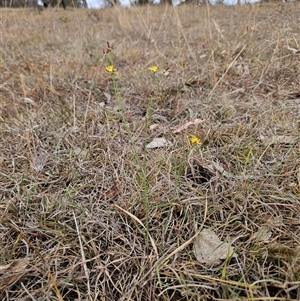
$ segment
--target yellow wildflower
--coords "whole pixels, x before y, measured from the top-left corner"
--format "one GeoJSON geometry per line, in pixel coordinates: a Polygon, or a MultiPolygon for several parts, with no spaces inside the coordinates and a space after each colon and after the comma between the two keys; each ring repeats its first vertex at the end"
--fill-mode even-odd
{"type": "Polygon", "coordinates": [[[115,69],[113,65],[107,65],[109,66],[105,67],[106,71],[111,72],[109,73],[113,73],[118,69],[115,69]]]}
{"type": "Polygon", "coordinates": [[[154,65],[148,68],[148,69],[154,73],[156,73],[158,69],[158,66],[156,65],[154,65]]]}
{"type": "Polygon", "coordinates": [[[189,139],[192,144],[196,144],[201,145],[202,143],[202,141],[197,136],[191,135],[189,139]]]}

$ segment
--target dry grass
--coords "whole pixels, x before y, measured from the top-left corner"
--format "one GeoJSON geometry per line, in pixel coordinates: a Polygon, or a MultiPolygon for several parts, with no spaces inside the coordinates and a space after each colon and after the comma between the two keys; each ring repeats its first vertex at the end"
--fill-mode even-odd
{"type": "Polygon", "coordinates": [[[152,7],[121,9],[58,11],[2,10],[0,20],[1,31],[0,136],[1,142],[0,165],[1,246],[0,255],[0,300],[141,300],[300,300],[300,151],[299,136],[300,114],[300,32],[300,3],[281,5],[263,5],[236,7],[213,6],[209,11],[204,7],[152,7]],[[202,227],[212,229],[222,240],[231,242],[238,257],[225,259],[216,266],[195,260],[192,237],[202,227]],[[105,70],[102,50],[108,40],[113,44],[117,70],[116,79],[118,94],[114,92],[110,76],[105,70]],[[172,146],[153,150],[145,149],[145,145],[155,137],[163,137],[172,142],[172,146]],[[179,134],[172,134],[172,129],[196,118],[205,119],[204,123],[179,134]],[[168,65],[171,71],[168,78],[159,73],[153,78],[148,68],[151,64],[168,65]],[[196,135],[205,141],[202,147],[190,145],[188,134],[196,135]],[[262,240],[256,234],[263,229],[272,234],[262,240]],[[150,130],[152,124],[157,124],[157,128],[150,130]],[[219,173],[220,165],[226,172],[219,173]]]}

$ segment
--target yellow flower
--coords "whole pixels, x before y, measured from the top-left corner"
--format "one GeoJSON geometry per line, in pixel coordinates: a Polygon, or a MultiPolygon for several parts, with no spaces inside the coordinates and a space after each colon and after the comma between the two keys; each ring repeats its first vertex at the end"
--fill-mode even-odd
{"type": "Polygon", "coordinates": [[[202,141],[197,136],[191,135],[189,139],[192,144],[195,144],[202,145],[202,141]]]}
{"type": "Polygon", "coordinates": [[[109,66],[105,67],[106,71],[111,72],[109,73],[113,73],[118,69],[115,69],[113,65],[107,65],[109,66]]]}
{"type": "Polygon", "coordinates": [[[154,73],[156,73],[158,69],[158,66],[156,65],[154,65],[148,68],[148,69],[154,73]]]}

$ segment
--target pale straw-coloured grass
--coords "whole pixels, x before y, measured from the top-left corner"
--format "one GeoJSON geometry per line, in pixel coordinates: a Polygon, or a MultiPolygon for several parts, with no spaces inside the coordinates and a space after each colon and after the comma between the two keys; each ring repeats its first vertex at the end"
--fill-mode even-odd
{"type": "Polygon", "coordinates": [[[51,10],[39,12],[32,10],[3,10],[1,14],[0,153],[0,290],[1,300],[244,300],[300,300],[300,206],[299,118],[300,114],[299,65],[299,3],[288,3],[284,6],[272,4],[235,7],[217,6],[209,7],[182,6],[177,8],[153,6],[128,9],[118,7],[101,10],[51,10]],[[223,260],[214,266],[198,261],[193,252],[194,237],[204,228],[212,229],[223,241],[231,242],[237,257],[223,260]],[[108,42],[114,45],[115,75],[122,108],[118,105],[110,73],[106,71],[103,52],[108,42]],[[164,137],[171,142],[167,147],[149,150],[144,147],[155,137],[164,137]],[[176,134],[172,130],[197,118],[204,119],[203,123],[176,134]],[[153,75],[148,67],[159,65],[153,86],[153,75]],[[191,134],[201,140],[201,145],[190,143],[191,134]],[[262,230],[271,232],[267,239],[261,239],[262,230]],[[167,78],[162,72],[168,68],[167,78]]]}

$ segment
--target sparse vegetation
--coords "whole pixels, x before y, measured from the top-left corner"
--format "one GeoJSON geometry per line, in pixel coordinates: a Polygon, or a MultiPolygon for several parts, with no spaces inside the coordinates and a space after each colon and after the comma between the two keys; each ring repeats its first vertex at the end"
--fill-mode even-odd
{"type": "Polygon", "coordinates": [[[158,6],[67,11],[50,9],[41,13],[32,9],[4,10],[0,16],[1,33],[0,92],[0,223],[1,229],[0,252],[0,299],[6,301],[19,300],[136,300],[300,300],[300,145],[299,138],[300,116],[300,3],[288,3],[283,5],[269,4],[229,7],[221,5],[202,7],[187,5],[178,7],[158,6]],[[193,246],[195,235],[202,229],[209,229],[234,249],[234,255],[215,263],[197,260],[193,246]],[[164,137],[168,143],[164,147],[151,149],[145,147],[153,138],[164,137]],[[177,128],[196,119],[205,120],[174,133],[177,128]],[[109,65],[104,54],[107,46],[114,45],[109,65]],[[155,75],[148,69],[158,65],[155,75]]]}

